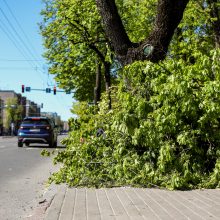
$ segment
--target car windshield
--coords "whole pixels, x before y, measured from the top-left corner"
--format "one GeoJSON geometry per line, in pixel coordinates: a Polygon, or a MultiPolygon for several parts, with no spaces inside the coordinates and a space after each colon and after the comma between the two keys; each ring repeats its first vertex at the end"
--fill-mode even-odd
{"type": "Polygon", "coordinates": [[[22,123],[23,126],[24,124],[27,125],[31,124],[40,125],[48,125],[49,124],[48,120],[44,119],[36,119],[38,120],[34,119],[26,119],[28,120],[24,120],[22,123]]]}

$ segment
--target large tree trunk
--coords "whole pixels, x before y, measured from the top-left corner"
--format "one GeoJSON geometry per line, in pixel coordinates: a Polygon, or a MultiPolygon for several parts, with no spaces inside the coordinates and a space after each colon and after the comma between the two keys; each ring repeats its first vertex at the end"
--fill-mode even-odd
{"type": "Polygon", "coordinates": [[[98,9],[99,9],[103,22],[106,33],[120,62],[124,65],[129,64],[137,60],[149,60],[153,62],[158,62],[166,57],[167,50],[175,30],[180,22],[183,16],[184,11],[189,0],[158,0],[157,14],[153,30],[147,38],[144,41],[137,44],[130,41],[122,23],[121,19],[118,13],[116,5],[114,0],[96,0],[98,9]]]}
{"type": "Polygon", "coordinates": [[[212,18],[216,18],[215,19],[212,23],[212,26],[214,34],[214,39],[216,48],[220,48],[220,6],[219,6],[216,4],[220,1],[216,0],[209,0],[208,2],[211,8],[211,12],[210,10],[211,16],[212,18]]]}

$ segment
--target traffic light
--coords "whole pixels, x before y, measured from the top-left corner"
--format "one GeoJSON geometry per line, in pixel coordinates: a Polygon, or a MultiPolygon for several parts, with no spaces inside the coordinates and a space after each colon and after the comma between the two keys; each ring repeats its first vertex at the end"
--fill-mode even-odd
{"type": "Polygon", "coordinates": [[[53,93],[54,91],[54,95],[56,95],[56,86],[54,86],[53,93]]]}
{"type": "Polygon", "coordinates": [[[25,90],[25,86],[23,85],[22,85],[22,92],[23,94],[25,90]]]}

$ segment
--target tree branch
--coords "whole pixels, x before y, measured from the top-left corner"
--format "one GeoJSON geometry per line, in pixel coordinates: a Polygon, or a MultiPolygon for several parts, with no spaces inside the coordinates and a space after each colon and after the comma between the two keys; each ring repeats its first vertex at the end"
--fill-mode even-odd
{"type": "Polygon", "coordinates": [[[105,57],[104,56],[101,52],[94,44],[90,43],[88,45],[90,49],[91,49],[97,54],[103,64],[104,63],[107,61],[105,61],[105,57]]]}
{"type": "Polygon", "coordinates": [[[101,15],[103,24],[104,24],[104,29],[108,38],[109,38],[110,43],[116,53],[117,54],[122,56],[126,55],[128,48],[132,46],[132,44],[128,37],[119,14],[118,13],[117,7],[114,0],[96,0],[97,6],[101,15]]]}
{"type": "Polygon", "coordinates": [[[116,7],[115,0],[96,0],[98,9],[99,9],[103,22],[107,37],[108,37],[120,62],[124,65],[129,64],[137,60],[149,60],[153,62],[158,62],[161,60],[165,59],[168,48],[169,45],[175,30],[179,24],[183,16],[184,11],[189,0],[158,0],[157,14],[156,19],[153,30],[148,37],[146,37],[145,41],[135,44],[130,41],[127,35],[116,7]],[[145,48],[148,53],[149,54],[143,53],[145,48]]]}
{"type": "Polygon", "coordinates": [[[157,62],[164,59],[166,56],[167,50],[176,28],[179,24],[182,19],[184,11],[189,0],[159,0],[158,2],[157,15],[153,30],[150,34],[148,38],[147,37],[146,42],[154,47],[154,51],[153,52],[149,57],[149,59],[153,62],[157,62]]]}

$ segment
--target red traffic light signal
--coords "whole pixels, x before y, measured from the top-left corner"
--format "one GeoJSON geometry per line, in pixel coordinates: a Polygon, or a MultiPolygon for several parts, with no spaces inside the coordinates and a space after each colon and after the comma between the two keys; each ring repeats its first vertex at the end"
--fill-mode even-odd
{"type": "Polygon", "coordinates": [[[54,95],[56,95],[56,86],[54,86],[53,93],[54,91],[54,95]]]}
{"type": "Polygon", "coordinates": [[[22,92],[23,94],[25,90],[25,86],[23,85],[22,85],[22,92]]]}

